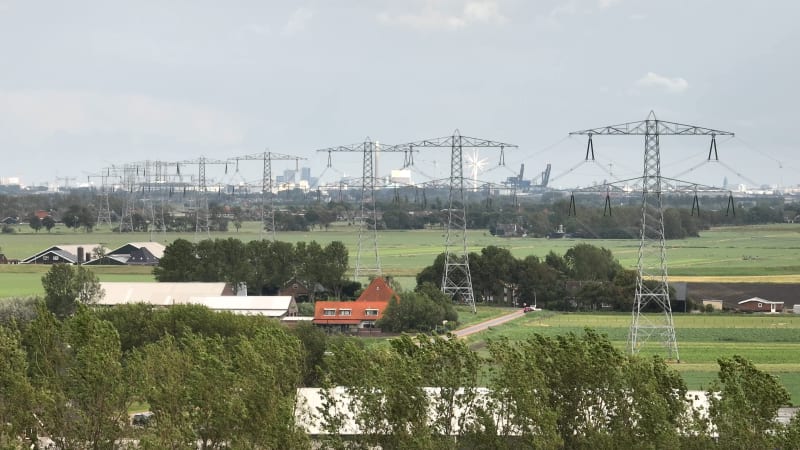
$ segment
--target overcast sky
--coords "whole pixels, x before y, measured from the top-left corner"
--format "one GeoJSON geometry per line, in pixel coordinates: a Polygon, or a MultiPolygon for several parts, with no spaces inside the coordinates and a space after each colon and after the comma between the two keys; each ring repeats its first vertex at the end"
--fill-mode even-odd
{"type": "MultiPolygon", "coordinates": [[[[52,182],[58,177],[75,177],[79,182],[106,166],[146,160],[179,161],[205,157],[223,159],[268,150],[307,157],[313,175],[330,182],[341,174],[357,175],[361,169],[360,154],[336,154],[331,169],[317,149],[360,142],[367,137],[391,145],[449,135],[457,128],[463,135],[517,144],[519,149],[506,151],[506,166],[497,167],[498,151],[482,150],[479,157],[487,161],[482,179],[505,179],[525,164],[527,179],[552,164],[553,186],[583,186],[597,180],[641,176],[643,137],[595,137],[596,164],[584,164],[585,137],[567,137],[570,131],[645,119],[652,109],[659,119],[736,132],[736,137],[717,140],[721,164],[704,163],[710,141],[704,137],[662,137],[662,174],[714,185],[729,183],[800,184],[800,160],[797,143],[800,49],[800,1],[705,0],[677,1],[611,0],[472,0],[146,1],[0,1],[0,135],[0,177],[20,177],[25,184],[52,182]]],[[[416,158],[414,181],[447,176],[449,151],[424,148],[416,158]]],[[[401,161],[383,155],[378,165],[385,174],[401,161]]],[[[240,178],[259,177],[256,163],[251,171],[240,178]]],[[[274,172],[292,166],[275,162],[274,172]]]]}

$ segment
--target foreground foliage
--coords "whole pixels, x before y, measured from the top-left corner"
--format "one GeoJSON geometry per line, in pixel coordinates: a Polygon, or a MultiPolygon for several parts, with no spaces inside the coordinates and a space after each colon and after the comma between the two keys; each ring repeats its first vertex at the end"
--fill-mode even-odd
{"type": "Polygon", "coordinates": [[[718,378],[709,389],[710,409],[699,414],[690,408],[683,379],[660,358],[630,357],[613,348],[608,338],[593,331],[552,336],[532,334],[522,341],[492,340],[480,354],[455,337],[401,336],[384,345],[365,346],[362,340],[340,337],[331,339],[310,326],[290,331],[270,319],[215,313],[201,307],[176,307],[161,311],[139,304],[99,312],[79,304],[74,314],[61,319],[40,303],[33,321],[0,325],[0,448],[29,448],[38,436],[50,436],[58,449],[112,449],[123,439],[135,438],[144,449],[206,448],[313,448],[312,439],[326,448],[440,449],[637,448],[797,448],[800,417],[784,427],[774,421],[778,408],[788,403],[788,395],[776,379],[756,369],[751,362],[739,357],[721,360],[718,378]],[[297,387],[321,386],[322,404],[297,421],[297,387]],[[132,426],[127,413],[133,402],[146,404],[154,415],[146,426],[132,426]],[[319,437],[306,435],[307,419],[325,430],[319,437]],[[354,435],[343,432],[352,424],[360,431],[354,435]],[[350,401],[342,408],[343,395],[350,401]]]}

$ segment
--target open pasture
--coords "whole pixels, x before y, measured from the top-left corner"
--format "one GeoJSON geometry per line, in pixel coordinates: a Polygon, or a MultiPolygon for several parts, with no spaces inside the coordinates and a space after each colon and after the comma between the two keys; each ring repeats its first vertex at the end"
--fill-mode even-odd
{"type": "MultiPolygon", "coordinates": [[[[739,355],[751,360],[760,368],[780,377],[796,403],[800,400],[800,316],[795,315],[729,314],[714,313],[710,314],[675,314],[674,318],[680,361],[671,365],[685,377],[689,389],[705,389],[718,371],[717,359],[739,355]]],[[[582,333],[585,328],[591,328],[608,336],[615,346],[624,351],[631,318],[630,314],[614,313],[601,314],[559,313],[543,311],[528,314],[517,320],[467,338],[472,348],[481,349],[487,340],[505,337],[513,341],[523,340],[534,333],[553,336],[570,332],[582,333]]],[[[664,354],[658,342],[649,342],[643,350],[643,354],[664,354]]]]}
{"type": "MultiPolygon", "coordinates": [[[[800,282],[800,224],[780,224],[780,225],[719,228],[703,232],[699,238],[667,241],[667,257],[671,279],[675,281],[744,281],[785,283],[800,282]]],[[[415,275],[424,267],[430,265],[438,254],[444,251],[444,229],[428,229],[408,231],[380,231],[378,239],[381,262],[384,273],[395,276],[405,288],[413,288],[415,275]]],[[[107,247],[114,248],[128,242],[157,241],[167,244],[178,238],[195,241],[195,233],[114,233],[109,231],[77,232],[56,228],[51,233],[43,232],[35,233],[20,226],[17,233],[0,235],[0,250],[10,258],[23,259],[47,247],[58,244],[102,243],[107,247]]],[[[468,231],[469,250],[477,252],[490,245],[506,248],[518,259],[533,255],[543,258],[551,251],[561,255],[579,242],[609,248],[624,267],[635,268],[638,246],[638,240],[597,240],[494,237],[484,230],[468,231]]],[[[351,267],[355,265],[357,254],[358,228],[338,224],[328,230],[277,233],[277,239],[293,243],[314,240],[323,245],[335,240],[341,241],[350,249],[351,267]]],[[[0,297],[38,292],[33,285],[25,281],[23,273],[38,273],[38,269],[22,270],[0,265],[0,297]]],[[[240,232],[210,233],[211,238],[235,238],[247,241],[270,237],[259,231],[259,222],[245,223],[240,232]]]]}

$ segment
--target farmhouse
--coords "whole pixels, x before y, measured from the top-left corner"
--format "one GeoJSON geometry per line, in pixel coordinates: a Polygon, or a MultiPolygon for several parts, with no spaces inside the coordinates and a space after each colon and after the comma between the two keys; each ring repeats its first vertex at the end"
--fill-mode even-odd
{"type": "Polygon", "coordinates": [[[382,315],[392,298],[399,301],[399,297],[389,286],[384,278],[377,277],[370,284],[355,301],[319,301],[315,302],[314,324],[324,328],[328,331],[350,332],[365,329],[373,328],[382,315]]]}
{"type": "Polygon", "coordinates": [[[741,311],[750,312],[758,312],[779,313],[783,311],[784,307],[784,302],[780,301],[770,301],[758,297],[754,297],[749,299],[738,302],[739,307],[737,308],[741,311]]]}
{"type": "Polygon", "coordinates": [[[278,292],[278,295],[283,296],[290,296],[297,302],[304,302],[313,301],[318,296],[328,291],[321,284],[317,283],[305,282],[294,277],[287,281],[284,285],[278,292]]]}

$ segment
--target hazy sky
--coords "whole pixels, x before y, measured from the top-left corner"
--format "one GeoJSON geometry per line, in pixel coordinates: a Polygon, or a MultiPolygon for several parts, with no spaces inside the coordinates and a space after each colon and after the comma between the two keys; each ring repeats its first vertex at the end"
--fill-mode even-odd
{"type": "MultiPolygon", "coordinates": [[[[584,137],[567,137],[570,131],[644,119],[652,109],[659,119],[736,132],[736,137],[718,139],[721,164],[704,163],[710,141],[704,137],[662,137],[662,174],[720,186],[725,176],[732,183],[800,184],[797,128],[799,99],[800,3],[795,0],[724,0],[661,1],[631,0],[473,0],[145,1],[0,1],[0,177],[20,176],[25,184],[54,181],[56,176],[82,180],[106,166],[146,160],[187,161],[202,156],[221,159],[268,150],[307,157],[314,175],[330,181],[342,174],[357,175],[361,169],[360,154],[336,154],[331,170],[316,149],[360,142],[368,136],[388,145],[449,135],[457,128],[464,135],[518,144],[520,149],[506,151],[506,167],[497,167],[497,151],[480,152],[487,161],[485,179],[504,179],[526,165],[526,179],[552,164],[553,186],[587,185],[596,180],[641,175],[643,137],[595,137],[596,164],[582,164],[586,143],[584,137]]],[[[425,149],[416,158],[414,181],[447,175],[449,151],[425,149]]],[[[244,180],[258,177],[258,163],[251,163],[239,176],[244,180]]],[[[399,160],[381,156],[380,171],[399,167],[399,160]]],[[[292,165],[277,161],[272,168],[277,172],[292,165]]]]}

